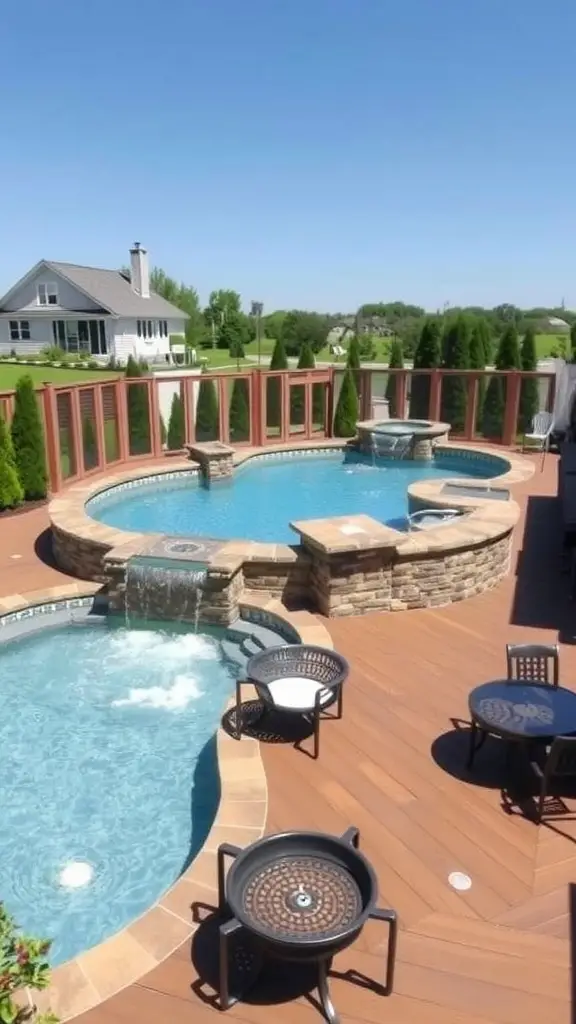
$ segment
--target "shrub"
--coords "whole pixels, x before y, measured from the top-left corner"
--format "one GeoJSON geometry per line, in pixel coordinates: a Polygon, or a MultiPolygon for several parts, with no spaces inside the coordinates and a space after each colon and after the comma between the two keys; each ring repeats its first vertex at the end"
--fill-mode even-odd
{"type": "Polygon", "coordinates": [[[354,374],[350,367],[347,367],[344,374],[335,414],[333,431],[335,437],[355,437],[359,413],[358,396],[354,379],[354,374]]]}
{"type": "Polygon", "coordinates": [[[196,438],[199,442],[219,439],[219,419],[218,400],[213,380],[202,377],[200,382],[196,410],[196,438]]]}
{"type": "MultiPolygon", "coordinates": [[[[149,453],[151,447],[148,393],[147,386],[143,383],[129,383],[127,389],[128,424],[129,432],[129,455],[139,455],[149,453]]],[[[142,378],[143,368],[142,363],[129,356],[126,367],[126,377],[132,379],[142,378]]]]}
{"type": "Polygon", "coordinates": [[[36,939],[23,935],[14,920],[0,902],[0,1021],[4,1024],[22,1024],[26,1021],[35,1024],[58,1024],[58,1018],[51,1013],[37,1014],[34,1007],[23,1006],[19,997],[25,990],[43,990],[48,986],[50,979],[50,968],[46,958],[51,945],[49,941],[36,939]]]}
{"type": "Polygon", "coordinates": [[[82,434],[83,456],[85,469],[92,469],[98,465],[98,460],[97,441],[94,423],[90,415],[83,418],[82,427],[82,434]]]}
{"type": "MultiPolygon", "coordinates": [[[[293,385],[290,389],[290,422],[294,425],[303,425],[305,420],[305,385],[293,385]]],[[[311,348],[308,342],[304,342],[301,349],[297,365],[297,369],[315,369],[315,359],[311,348]]]]}
{"type": "MultiPolygon", "coordinates": [[[[386,397],[389,403],[389,414],[391,418],[404,417],[404,410],[397,410],[396,391],[396,387],[397,375],[389,373],[386,386],[386,397]]],[[[403,369],[404,363],[402,343],[400,339],[395,338],[392,343],[390,353],[389,368],[403,369]]]]}
{"type": "MultiPolygon", "coordinates": [[[[266,401],[266,421],[268,427],[280,427],[281,423],[281,380],[272,378],[267,378],[266,401]]],[[[283,341],[280,337],[276,342],[273,352],[269,368],[273,371],[282,371],[288,369],[288,361],[283,341]]]]}
{"type": "Polygon", "coordinates": [[[180,450],[184,446],[185,440],[185,421],[184,404],[180,393],[176,392],[173,396],[169,420],[167,436],[167,446],[169,450],[174,451],[180,450]]]}
{"type": "Polygon", "coordinates": [[[34,356],[31,358],[38,358],[40,357],[45,360],[55,362],[65,362],[69,361],[69,356],[67,352],[58,345],[47,345],[42,348],[38,356],[34,356]]]}
{"type": "MultiPolygon", "coordinates": [[[[487,344],[484,326],[487,326],[485,320],[481,317],[473,326],[470,341],[470,369],[484,369],[486,364],[486,358],[487,344]]],[[[483,376],[478,382],[477,393],[476,422],[475,426],[477,430],[481,429],[483,417],[483,409],[486,392],[486,381],[483,376]]]]}
{"type": "MultiPolygon", "coordinates": [[[[482,418],[482,431],[485,436],[499,439],[502,434],[506,402],[506,388],[505,381],[502,377],[492,376],[487,387],[482,418]]],[[[514,324],[510,324],[505,329],[500,339],[495,364],[496,370],[511,370],[520,368],[520,357],[517,331],[514,324]]]]}
{"type": "Polygon", "coordinates": [[[248,381],[243,378],[236,378],[233,385],[229,413],[229,420],[230,438],[232,442],[237,442],[248,441],[250,438],[250,419],[249,398],[248,381]]]}
{"type": "Polygon", "coordinates": [[[22,501],[24,493],[17,473],[11,436],[6,424],[0,415],[0,510],[14,507],[22,501]]]}
{"type": "MultiPolygon", "coordinates": [[[[467,400],[467,380],[464,375],[456,374],[445,376],[442,383],[441,410],[441,419],[451,425],[455,433],[462,433],[465,427],[467,400]]],[[[470,361],[470,353],[469,322],[465,316],[461,315],[454,320],[449,322],[444,335],[443,344],[444,355],[443,360],[443,366],[450,369],[461,370],[468,370],[470,361]]]]}
{"type": "Polygon", "coordinates": [[[47,497],[47,480],[44,432],[36,395],[31,376],[25,375],[16,382],[14,413],[11,428],[11,433],[16,467],[26,500],[37,500],[47,497]]]}
{"type": "Polygon", "coordinates": [[[348,347],[347,356],[347,366],[353,370],[358,370],[361,368],[360,349],[360,345],[358,337],[355,334],[351,339],[348,347]]]}
{"type": "Polygon", "coordinates": [[[167,430],[165,420],[161,413],[160,415],[160,437],[162,446],[165,446],[167,442],[167,430]]]}
{"type": "MultiPolygon", "coordinates": [[[[518,428],[523,433],[529,433],[534,415],[538,412],[539,400],[539,386],[537,378],[523,378],[521,387],[518,428]]],[[[534,372],[537,368],[537,361],[535,331],[529,327],[523,339],[520,354],[521,370],[534,372]]]]}
{"type": "MultiPolygon", "coordinates": [[[[433,369],[439,367],[441,358],[440,328],[437,320],[427,319],[423,325],[414,356],[414,369],[433,369]]],[[[416,419],[428,419],[430,415],[430,393],[431,377],[427,374],[412,375],[411,383],[410,406],[410,417],[416,419]]]]}

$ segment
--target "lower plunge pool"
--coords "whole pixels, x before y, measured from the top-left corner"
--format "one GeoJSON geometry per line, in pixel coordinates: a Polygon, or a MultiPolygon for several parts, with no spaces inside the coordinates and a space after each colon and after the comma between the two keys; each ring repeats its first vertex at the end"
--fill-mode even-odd
{"type": "Polygon", "coordinates": [[[428,461],[386,460],[358,454],[333,451],[311,455],[268,456],[252,459],[236,471],[231,481],[220,481],[210,488],[201,487],[195,474],[184,474],[178,479],[140,484],[129,489],[112,488],[88,502],[86,511],[95,519],[120,529],[168,534],[172,536],[197,535],[218,538],[234,538],[293,544],[295,537],[288,524],[292,521],[362,513],[396,528],[405,528],[408,511],[407,488],[414,481],[449,477],[487,479],[508,471],[510,465],[506,459],[479,453],[473,458],[455,453],[428,461]]]}
{"type": "Polygon", "coordinates": [[[233,676],[222,655],[218,633],[195,635],[183,630],[148,625],[132,629],[111,621],[49,629],[0,645],[2,712],[0,720],[0,898],[28,934],[53,939],[51,963],[59,964],[109,937],[149,908],[172,885],[200,849],[214,820],[220,797],[215,734],[233,685],[233,676]]]}

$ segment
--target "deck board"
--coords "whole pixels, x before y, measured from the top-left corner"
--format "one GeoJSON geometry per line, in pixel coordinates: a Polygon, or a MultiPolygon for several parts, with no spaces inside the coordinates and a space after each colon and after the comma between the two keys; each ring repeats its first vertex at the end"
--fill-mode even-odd
{"type": "MultiPolygon", "coordinates": [[[[382,903],[396,907],[401,919],[396,992],[389,1000],[337,976],[332,994],[345,1024],[541,1024],[542,1019],[564,1024],[572,1020],[570,884],[576,881],[576,799],[566,803],[571,813],[539,828],[520,814],[506,814],[500,799],[501,748],[493,741],[479,754],[477,770],[469,777],[463,765],[467,736],[454,732],[451,719],[467,720],[467,693],[479,682],[505,674],[504,643],[529,640],[561,643],[561,681],[576,690],[576,610],[567,597],[567,580],[561,571],[558,520],[554,502],[556,459],[548,455],[544,469],[519,489],[527,516],[516,534],[512,573],[492,592],[447,608],[332,621],[328,623],[335,645],[352,664],[342,722],[324,722],[318,763],[282,743],[261,747],[269,786],[268,831],[313,827],[338,834],[352,823],[360,827],[362,846],[377,871],[382,903]],[[446,878],[453,869],[467,872],[473,887],[461,895],[450,888],[446,878]]],[[[79,1024],[216,1023],[218,1011],[200,1000],[191,987],[197,978],[188,946],[183,946],[144,978],[77,1020],[79,1024]]],[[[0,558],[0,595],[62,582],[57,571],[38,561],[32,549],[35,536],[46,526],[44,512],[3,522],[0,558]],[[8,560],[13,552],[22,552],[22,560],[8,560]]],[[[294,1001],[270,1005],[247,1000],[226,1015],[233,1024],[315,1024],[321,1016],[303,997],[294,1001]]],[[[352,969],[382,977],[385,928],[371,923],[354,947],[336,959],[337,971],[352,969]]]]}

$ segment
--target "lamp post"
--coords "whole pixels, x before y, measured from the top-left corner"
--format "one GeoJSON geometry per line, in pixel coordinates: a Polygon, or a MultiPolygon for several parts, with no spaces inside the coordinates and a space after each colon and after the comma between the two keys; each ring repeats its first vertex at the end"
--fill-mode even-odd
{"type": "Polygon", "coordinates": [[[261,361],[261,319],[263,311],[263,302],[252,301],[251,306],[251,316],[255,318],[258,364],[260,367],[261,361]]]}

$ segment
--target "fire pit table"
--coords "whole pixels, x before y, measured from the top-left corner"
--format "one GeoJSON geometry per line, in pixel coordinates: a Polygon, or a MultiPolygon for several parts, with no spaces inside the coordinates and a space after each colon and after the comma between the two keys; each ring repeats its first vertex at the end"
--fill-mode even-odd
{"type": "MultiPolygon", "coordinates": [[[[287,714],[305,716],[313,725],[314,744],[313,757],[317,759],[319,751],[320,716],[336,703],[336,714],[331,717],[341,718],[343,710],[343,686],[349,672],[348,662],[335,651],[311,645],[289,644],[264,650],[249,659],[246,670],[246,682],[255,686],[260,702],[262,715],[268,709],[287,714]]],[[[241,739],[242,723],[242,680],[238,680],[236,686],[235,734],[237,739],[241,739]]]]}
{"type": "Polygon", "coordinates": [[[225,843],[218,848],[218,891],[220,912],[232,915],[220,928],[219,965],[219,1006],[224,1011],[236,1003],[241,994],[230,993],[230,941],[242,928],[261,953],[274,959],[317,965],[317,988],[325,1019],[332,1024],[338,1024],[339,1019],[330,997],[328,975],[334,955],[353,944],[369,918],[387,922],[389,929],[385,982],[373,985],[383,996],[392,993],[397,934],[397,916],[395,911],[377,908],[378,888],[374,870],[359,849],[359,830],[352,827],[341,837],[312,832],[291,832],[268,836],[244,849],[225,843]],[[234,859],[226,875],[225,870],[227,857],[234,859]]]}

